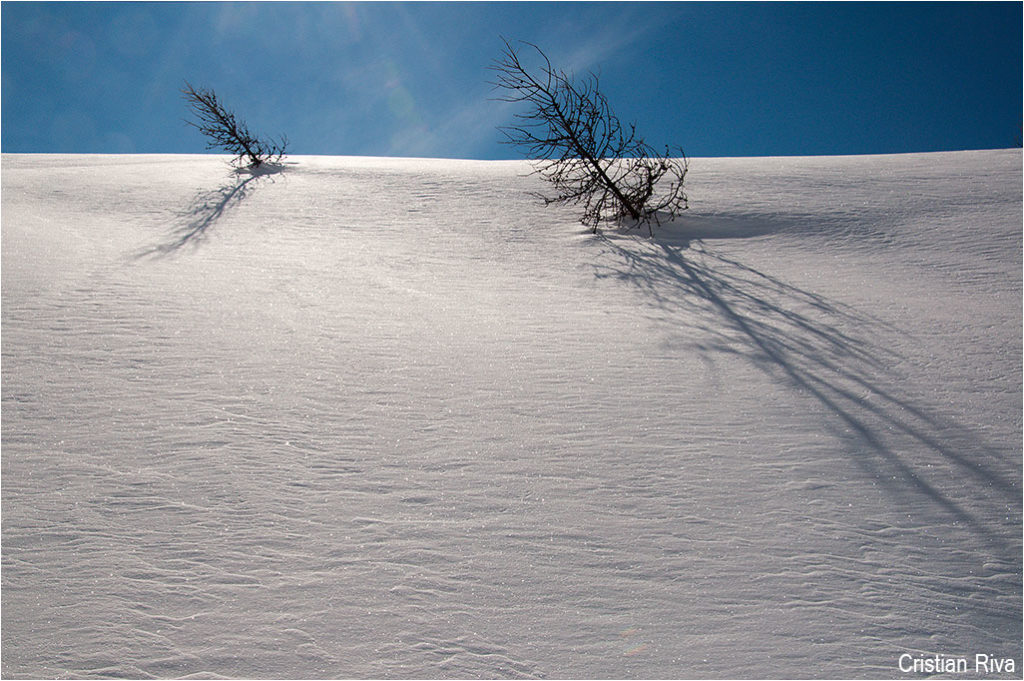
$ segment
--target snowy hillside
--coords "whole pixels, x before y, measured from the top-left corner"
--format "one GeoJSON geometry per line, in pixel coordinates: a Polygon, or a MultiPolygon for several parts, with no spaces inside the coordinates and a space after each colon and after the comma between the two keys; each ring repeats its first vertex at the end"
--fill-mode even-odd
{"type": "Polygon", "coordinates": [[[2,669],[4,677],[159,677],[918,678],[899,669],[912,658],[966,658],[975,677],[975,655],[1014,659],[1014,671],[976,676],[1021,678],[1022,152],[1012,150],[893,156],[691,160],[690,211],[650,239],[634,232],[588,234],[568,208],[546,207],[528,194],[542,187],[520,162],[294,157],[280,174],[236,175],[219,156],[2,156],[2,669]]]}

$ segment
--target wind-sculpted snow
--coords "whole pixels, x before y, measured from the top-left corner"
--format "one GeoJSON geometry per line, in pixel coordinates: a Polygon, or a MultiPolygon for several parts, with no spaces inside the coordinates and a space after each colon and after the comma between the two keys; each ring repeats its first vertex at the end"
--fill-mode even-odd
{"type": "Polygon", "coordinates": [[[381,678],[918,678],[900,667],[964,658],[972,676],[1019,678],[1021,666],[1021,153],[1014,150],[897,156],[787,159],[692,159],[689,212],[651,238],[627,229],[592,236],[566,211],[538,203],[526,163],[301,157],[267,174],[236,174],[217,156],[2,156],[2,668],[4,677],[381,678]],[[976,654],[1014,664],[976,671],[976,654]]]}

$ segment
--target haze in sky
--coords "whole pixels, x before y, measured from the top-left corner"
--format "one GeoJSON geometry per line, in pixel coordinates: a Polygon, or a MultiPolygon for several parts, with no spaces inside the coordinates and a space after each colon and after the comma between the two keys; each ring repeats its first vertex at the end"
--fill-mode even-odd
{"type": "Polygon", "coordinates": [[[1013,147],[1022,143],[1022,13],[1020,3],[644,3],[612,2],[270,3],[65,3],[5,2],[2,6],[2,148],[3,152],[145,153],[196,153],[205,151],[205,139],[183,123],[189,112],[178,91],[185,81],[212,88],[255,132],[288,135],[292,154],[403,156],[492,159],[520,157],[515,149],[502,144],[496,127],[509,122],[516,107],[494,100],[488,66],[502,51],[501,36],[541,45],[556,66],[579,73],[594,70],[620,119],[633,122],[651,145],[678,144],[691,156],[741,156],[887,153],[1013,147]]]}

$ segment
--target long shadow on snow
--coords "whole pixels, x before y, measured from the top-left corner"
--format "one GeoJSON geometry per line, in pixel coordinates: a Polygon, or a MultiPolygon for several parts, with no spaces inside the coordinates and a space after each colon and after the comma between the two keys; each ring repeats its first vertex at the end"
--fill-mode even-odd
{"type": "Polygon", "coordinates": [[[708,248],[699,238],[625,241],[625,246],[606,236],[600,237],[620,265],[598,267],[597,277],[612,277],[632,283],[666,311],[687,312],[681,318],[706,320],[694,326],[704,339],[700,347],[706,353],[727,353],[743,356],[770,375],[780,377],[820,402],[846,429],[837,428],[839,435],[853,434],[864,446],[854,448],[860,465],[880,484],[888,487],[897,496],[914,491],[984,537],[992,544],[1006,549],[1004,537],[928,480],[922,468],[928,464],[911,464],[888,441],[895,433],[945,460],[960,480],[975,485],[974,496],[999,497],[1009,510],[1019,505],[1021,491],[988,463],[1006,457],[961,425],[935,415],[883,386],[882,379],[897,358],[891,350],[868,338],[899,332],[883,322],[810,291],[803,290],[708,248]],[[959,443],[985,460],[974,460],[958,452],[959,443]]]}
{"type": "Polygon", "coordinates": [[[273,180],[272,176],[283,171],[283,166],[275,164],[266,164],[257,169],[241,169],[235,171],[235,179],[213,190],[199,192],[192,200],[186,209],[179,214],[179,223],[168,234],[165,240],[136,254],[136,258],[168,256],[188,246],[197,247],[207,238],[210,230],[229,210],[237,206],[258,187],[260,182],[265,179],[273,180]]]}

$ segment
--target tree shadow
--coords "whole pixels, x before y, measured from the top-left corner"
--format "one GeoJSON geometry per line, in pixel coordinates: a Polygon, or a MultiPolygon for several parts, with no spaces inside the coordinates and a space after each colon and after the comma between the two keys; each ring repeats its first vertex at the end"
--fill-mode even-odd
{"type": "Polygon", "coordinates": [[[211,229],[225,214],[238,205],[256,189],[263,180],[273,181],[274,176],[284,171],[284,165],[267,163],[255,168],[237,169],[233,171],[234,178],[216,189],[197,193],[186,208],[178,214],[175,226],[169,231],[164,240],[137,253],[136,258],[169,256],[187,247],[197,248],[206,240],[211,229]]]}
{"type": "Polygon", "coordinates": [[[910,493],[930,502],[995,545],[1005,548],[1006,536],[960,501],[963,493],[950,494],[948,482],[952,479],[974,499],[981,497],[1007,512],[1009,517],[1018,516],[1022,493],[1007,464],[1015,454],[987,444],[980,435],[899,393],[893,369],[902,360],[883,340],[902,333],[898,328],[849,306],[788,283],[707,247],[702,240],[678,231],[654,239],[599,235],[611,258],[603,258],[595,276],[627,281],[675,320],[684,320],[697,348],[706,355],[723,354],[741,356],[771,376],[814,398],[832,417],[828,426],[841,438],[854,444],[847,448],[870,477],[900,500],[910,493]],[[914,456],[902,452],[911,448],[914,456]]]}

